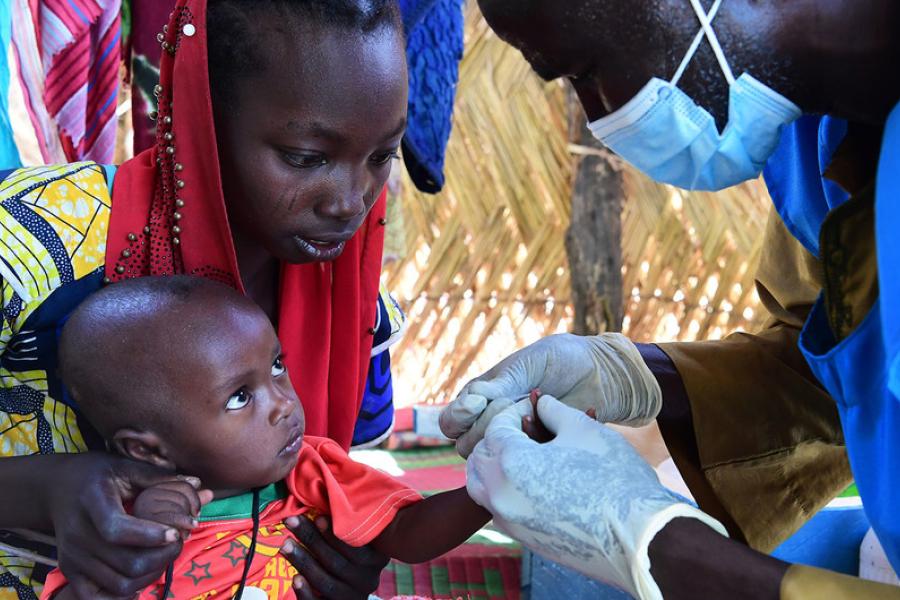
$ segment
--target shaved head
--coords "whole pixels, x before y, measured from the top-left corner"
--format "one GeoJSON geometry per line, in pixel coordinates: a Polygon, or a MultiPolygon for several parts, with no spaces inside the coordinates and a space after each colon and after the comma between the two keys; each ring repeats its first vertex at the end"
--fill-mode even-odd
{"type": "Polygon", "coordinates": [[[166,430],[167,420],[160,417],[169,413],[164,404],[172,399],[171,374],[188,348],[206,335],[224,313],[243,311],[254,316],[265,318],[256,305],[229,287],[203,278],[177,275],[166,277],[145,277],[127,280],[107,287],[88,297],[66,322],[60,341],[60,366],[62,379],[90,423],[107,439],[119,428],[136,426],[166,430]]]}

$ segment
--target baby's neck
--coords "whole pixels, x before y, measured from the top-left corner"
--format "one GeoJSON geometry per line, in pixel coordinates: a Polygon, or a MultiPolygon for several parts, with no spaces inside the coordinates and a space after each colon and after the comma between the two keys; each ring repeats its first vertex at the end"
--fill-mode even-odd
{"type": "Polygon", "coordinates": [[[229,498],[246,494],[252,491],[251,489],[236,489],[222,489],[212,490],[213,494],[213,500],[219,500],[229,498]]]}

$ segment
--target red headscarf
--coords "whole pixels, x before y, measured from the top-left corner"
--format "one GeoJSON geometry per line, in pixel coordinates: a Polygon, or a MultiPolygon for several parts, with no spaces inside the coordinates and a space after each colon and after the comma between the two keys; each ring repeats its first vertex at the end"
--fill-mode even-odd
{"type": "MultiPolygon", "coordinates": [[[[179,0],[160,39],[163,49],[158,95],[157,145],[122,165],[115,176],[105,272],[110,282],[138,276],[186,273],[217,279],[243,290],[222,193],[210,91],[207,54],[206,0],[179,0]]],[[[365,385],[373,339],[371,329],[375,322],[384,233],[385,194],[381,195],[363,226],[347,244],[341,258],[331,263],[301,265],[283,264],[280,274],[279,333],[294,386],[304,405],[308,434],[330,438],[349,448],[365,385]]]]}

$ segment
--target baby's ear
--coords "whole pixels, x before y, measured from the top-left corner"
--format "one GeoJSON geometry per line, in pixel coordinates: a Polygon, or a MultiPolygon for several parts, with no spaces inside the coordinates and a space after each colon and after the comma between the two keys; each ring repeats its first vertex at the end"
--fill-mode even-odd
{"type": "Polygon", "coordinates": [[[122,456],[169,470],[174,470],[175,466],[166,453],[161,439],[154,432],[140,431],[128,428],[124,428],[117,431],[112,437],[111,444],[113,450],[122,456]]]}

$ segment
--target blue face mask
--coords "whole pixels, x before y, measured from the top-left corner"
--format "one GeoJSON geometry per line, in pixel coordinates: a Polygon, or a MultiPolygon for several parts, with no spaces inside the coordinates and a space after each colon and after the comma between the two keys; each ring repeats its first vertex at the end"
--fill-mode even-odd
{"type": "Polygon", "coordinates": [[[670,83],[654,77],[629,103],[613,113],[589,124],[594,136],[618,155],[654,180],[687,189],[720,190],[758,176],[778,145],[782,128],[800,117],[803,113],[795,104],[746,73],[735,79],[711,25],[723,0],[716,0],[707,16],[698,0],[690,0],[702,26],[670,83]],[[677,84],[704,38],[708,39],[730,88],[729,119],[724,131],[720,133],[711,114],[678,88],[677,84]]]}

